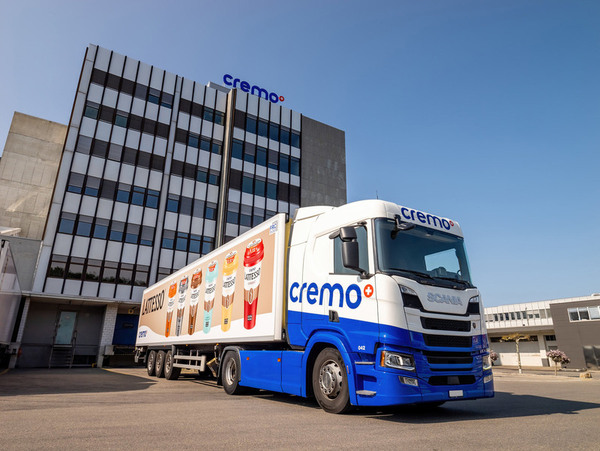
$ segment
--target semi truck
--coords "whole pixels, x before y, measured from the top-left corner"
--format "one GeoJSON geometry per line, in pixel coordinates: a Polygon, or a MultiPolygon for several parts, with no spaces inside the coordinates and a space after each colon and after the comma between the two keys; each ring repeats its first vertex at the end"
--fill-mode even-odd
{"type": "Polygon", "coordinates": [[[383,406],[418,403],[434,407],[448,401],[492,397],[494,393],[490,356],[480,294],[472,282],[461,229],[456,221],[380,200],[366,200],[335,207],[300,207],[290,221],[280,213],[144,290],[136,346],[136,361],[145,363],[149,375],[177,380],[183,368],[212,373],[228,394],[235,395],[254,388],[314,398],[327,413],[343,413],[355,406],[383,406]]]}

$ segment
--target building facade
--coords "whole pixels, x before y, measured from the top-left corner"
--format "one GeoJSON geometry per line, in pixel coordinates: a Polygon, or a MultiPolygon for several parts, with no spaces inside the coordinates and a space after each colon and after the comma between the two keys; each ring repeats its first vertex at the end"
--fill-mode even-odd
{"type": "Polygon", "coordinates": [[[42,366],[69,359],[76,364],[102,363],[103,356],[119,345],[132,346],[131,330],[135,330],[143,289],[280,211],[292,215],[298,207],[321,204],[340,205],[346,202],[345,157],[344,133],[267,99],[260,89],[230,89],[211,83],[204,85],[91,44],[85,57],[47,219],[33,287],[26,300],[26,321],[18,366],[42,366]],[[62,355],[64,349],[71,347],[73,355],[62,355]]]}
{"type": "Polygon", "coordinates": [[[529,337],[519,342],[520,359],[523,366],[552,366],[546,354],[550,350],[559,349],[567,354],[571,361],[568,368],[581,369],[600,369],[600,295],[596,294],[586,297],[571,298],[498,306],[485,309],[485,317],[491,348],[499,354],[499,359],[495,364],[513,366],[517,365],[515,341],[504,341],[503,338],[515,333],[529,337]]]}

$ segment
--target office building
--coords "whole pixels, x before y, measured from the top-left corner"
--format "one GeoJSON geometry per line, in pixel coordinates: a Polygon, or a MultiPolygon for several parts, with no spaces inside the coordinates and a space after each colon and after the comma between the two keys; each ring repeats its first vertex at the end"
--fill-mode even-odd
{"type": "Polygon", "coordinates": [[[207,86],[91,44],[86,52],[47,219],[32,291],[25,292],[24,321],[19,366],[34,366],[99,363],[116,345],[132,346],[143,289],[280,211],[293,215],[297,207],[321,204],[338,205],[346,203],[345,156],[344,132],[283,107],[279,99],[270,99],[266,90],[243,83],[233,90],[210,82],[207,86]]]}

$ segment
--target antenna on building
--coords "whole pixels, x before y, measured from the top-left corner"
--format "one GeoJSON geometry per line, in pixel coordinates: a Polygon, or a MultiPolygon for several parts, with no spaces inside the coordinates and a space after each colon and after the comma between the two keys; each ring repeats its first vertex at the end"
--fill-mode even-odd
{"type": "Polygon", "coordinates": [[[379,200],[378,193],[377,189],[376,192],[376,199],[379,200]]]}

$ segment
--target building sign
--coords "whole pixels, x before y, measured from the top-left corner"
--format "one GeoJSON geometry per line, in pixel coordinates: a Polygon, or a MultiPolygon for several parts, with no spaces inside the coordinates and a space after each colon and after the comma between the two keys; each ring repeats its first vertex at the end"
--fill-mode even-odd
{"type": "Polygon", "coordinates": [[[282,96],[280,96],[274,92],[268,92],[267,90],[256,85],[251,85],[246,81],[236,78],[229,74],[225,74],[223,77],[223,81],[225,85],[234,88],[239,88],[244,92],[253,94],[266,99],[274,103],[282,102],[286,99],[282,96]]]}

